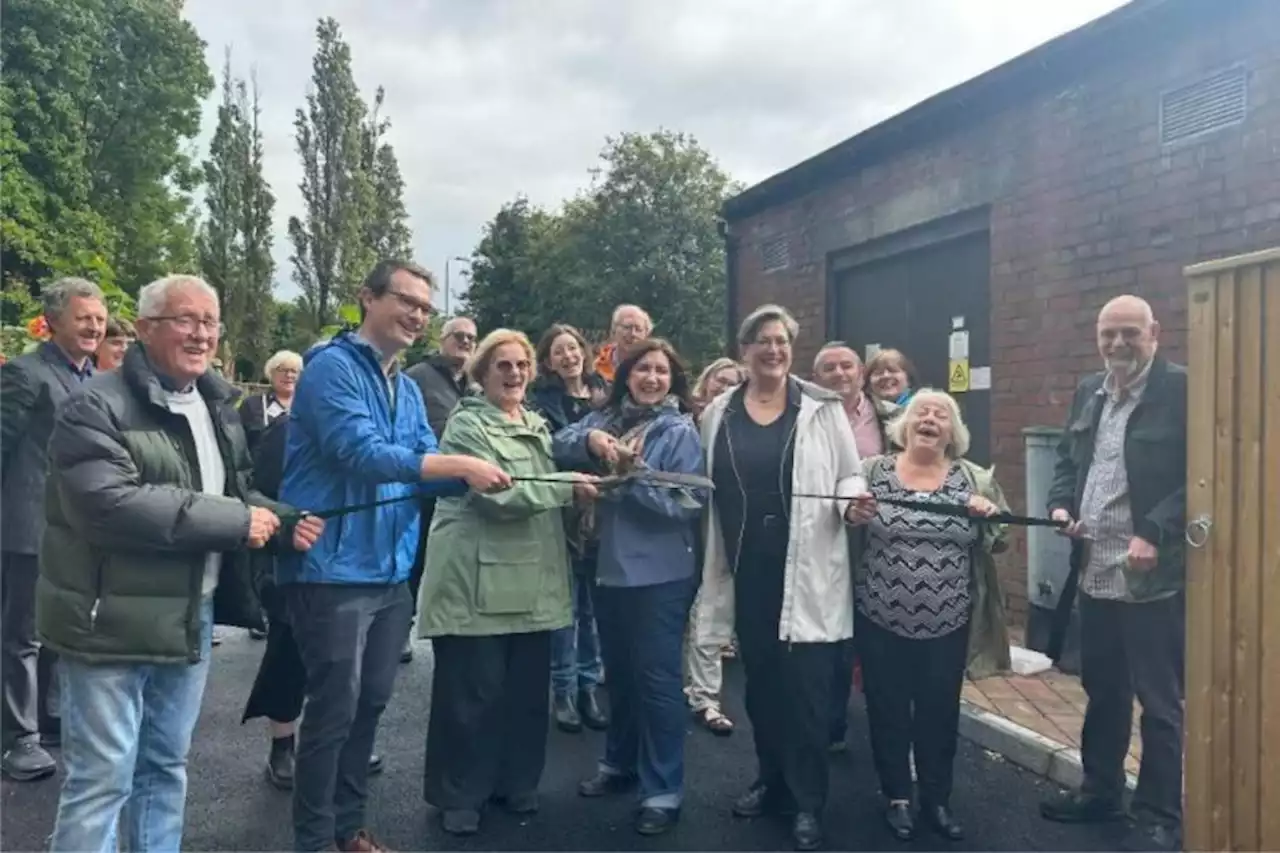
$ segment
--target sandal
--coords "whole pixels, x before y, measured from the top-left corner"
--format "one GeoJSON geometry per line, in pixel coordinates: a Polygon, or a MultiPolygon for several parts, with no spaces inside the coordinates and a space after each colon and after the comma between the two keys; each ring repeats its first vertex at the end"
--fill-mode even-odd
{"type": "Polygon", "coordinates": [[[715,708],[708,707],[694,713],[700,723],[715,735],[723,737],[731,735],[734,730],[734,725],[731,719],[715,708]]]}

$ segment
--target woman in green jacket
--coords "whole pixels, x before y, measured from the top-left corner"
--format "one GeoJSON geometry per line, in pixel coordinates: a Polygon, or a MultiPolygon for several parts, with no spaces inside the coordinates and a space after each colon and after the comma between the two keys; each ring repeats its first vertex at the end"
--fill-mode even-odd
{"type": "Polygon", "coordinates": [[[483,388],[483,396],[460,400],[442,436],[441,452],[475,456],[494,463],[514,477],[562,478],[560,482],[518,481],[507,491],[439,499],[431,525],[418,620],[420,636],[433,638],[435,665],[425,767],[424,798],[441,810],[442,828],[454,835],[469,835],[478,832],[482,807],[491,800],[518,814],[530,814],[538,809],[537,789],[544,766],[549,713],[550,633],[571,623],[569,564],[561,507],[596,496],[592,478],[585,475],[558,475],[551,454],[551,437],[542,418],[524,407],[525,392],[537,369],[534,348],[523,334],[501,328],[484,337],[468,365],[469,377],[483,388]]]}

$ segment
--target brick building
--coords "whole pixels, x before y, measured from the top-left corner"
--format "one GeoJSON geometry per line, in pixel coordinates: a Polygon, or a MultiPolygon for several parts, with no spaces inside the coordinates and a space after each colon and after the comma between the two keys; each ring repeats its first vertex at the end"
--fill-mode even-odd
{"type": "MultiPolygon", "coordinates": [[[[1035,425],[1060,426],[1079,375],[1099,368],[1093,328],[1099,307],[1113,295],[1131,291],[1150,299],[1163,326],[1163,351],[1178,360],[1185,356],[1185,264],[1280,244],[1280,5],[1274,0],[1136,0],[1122,8],[931,99],[746,190],[725,204],[730,329],[759,303],[777,302],[794,311],[803,329],[795,354],[797,372],[804,372],[823,339],[842,338],[860,349],[897,346],[914,359],[928,385],[948,387],[951,332],[966,331],[969,368],[990,367],[990,390],[973,370],[974,389],[958,395],[974,433],[974,459],[995,464],[1014,507],[1024,506],[1023,428],[1035,425]]],[[[1025,605],[1024,559],[1015,556],[1005,567],[1010,606],[1016,613],[1025,605]]]]}

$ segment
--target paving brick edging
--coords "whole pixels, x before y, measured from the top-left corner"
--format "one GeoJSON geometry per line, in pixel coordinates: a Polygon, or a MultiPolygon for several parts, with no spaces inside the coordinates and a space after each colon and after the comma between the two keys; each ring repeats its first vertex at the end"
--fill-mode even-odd
{"type": "MultiPolygon", "coordinates": [[[[1021,767],[1048,779],[1064,788],[1075,789],[1080,786],[1083,774],[1079,751],[966,701],[962,701],[959,731],[961,736],[1021,767]]],[[[1136,785],[1136,777],[1126,773],[1128,786],[1131,791],[1136,785]]]]}

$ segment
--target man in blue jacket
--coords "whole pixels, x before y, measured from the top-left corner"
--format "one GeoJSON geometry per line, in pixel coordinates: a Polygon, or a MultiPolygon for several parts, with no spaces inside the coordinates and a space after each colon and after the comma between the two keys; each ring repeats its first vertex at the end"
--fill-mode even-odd
{"type": "MultiPolygon", "coordinates": [[[[310,553],[290,555],[277,562],[276,578],[306,672],[306,694],[296,756],[293,814],[296,850],[381,850],[364,826],[368,768],[379,718],[391,696],[400,652],[408,632],[414,604],[407,587],[418,538],[418,501],[409,499],[334,517],[310,553]]],[[[369,274],[359,293],[361,326],[309,351],[291,412],[281,500],[315,512],[425,494],[445,495],[507,488],[511,481],[500,469],[478,458],[438,454],[419,388],[399,370],[397,356],[424,332],[430,316],[433,281],[427,270],[406,261],[383,261],[369,274]]]]}

